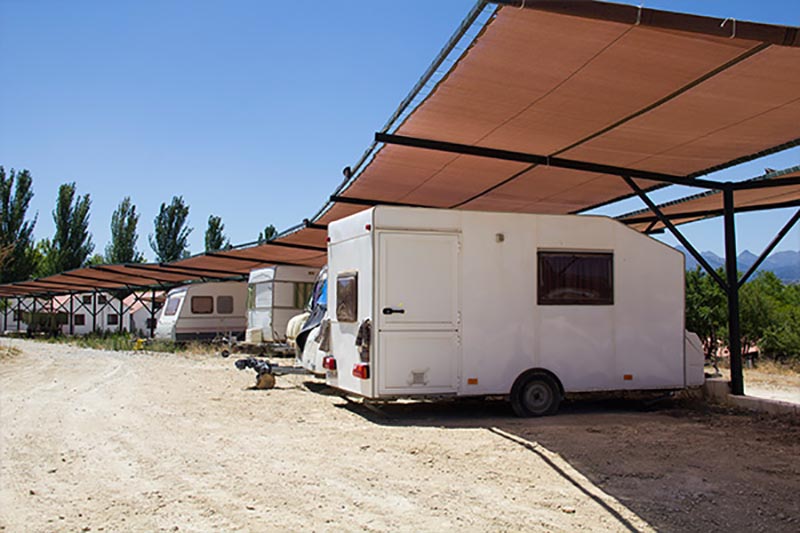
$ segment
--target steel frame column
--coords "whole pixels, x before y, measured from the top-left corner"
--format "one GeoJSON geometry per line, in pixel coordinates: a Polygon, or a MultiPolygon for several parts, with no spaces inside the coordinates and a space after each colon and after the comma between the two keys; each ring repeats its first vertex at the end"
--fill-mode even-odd
{"type": "Polygon", "coordinates": [[[156,292],[154,288],[151,291],[150,310],[149,308],[150,314],[150,321],[149,325],[150,335],[150,339],[154,338],[155,320],[155,294],[156,292]]]}
{"type": "Polygon", "coordinates": [[[70,336],[74,336],[74,293],[69,291],[68,295],[70,304],[70,308],[69,325],[70,336]]]}
{"type": "Polygon", "coordinates": [[[656,216],[657,218],[676,238],[720,286],[723,290],[727,292],[726,283],[719,275],[669,219],[663,213],[639,186],[629,176],[621,175],[629,186],[656,216]]]}
{"type": "Polygon", "coordinates": [[[119,302],[118,330],[121,334],[124,330],[123,318],[125,310],[124,303],[123,299],[118,296],[117,298],[119,302]]]}
{"type": "Polygon", "coordinates": [[[21,297],[17,296],[17,303],[16,324],[16,329],[17,333],[19,333],[21,324],[21,297]]]}
{"type": "Polygon", "coordinates": [[[97,289],[92,290],[92,332],[97,334],[97,289]]]}
{"type": "Polygon", "coordinates": [[[735,395],[744,395],[744,386],[742,366],[740,319],[739,312],[739,289],[736,248],[734,205],[734,190],[726,187],[723,191],[724,213],[725,250],[725,267],[727,286],[726,291],[728,306],[729,352],[731,372],[731,392],[735,395]]]}
{"type": "Polygon", "coordinates": [[[3,332],[7,331],[8,329],[8,316],[7,318],[8,312],[8,298],[7,296],[3,298],[3,311],[4,319],[3,332]]]}
{"type": "Polygon", "coordinates": [[[797,210],[787,223],[783,227],[769,245],[763,250],[761,254],[746,273],[740,278],[738,283],[740,288],[741,288],[772,251],[800,219],[800,210],[797,210]]]}

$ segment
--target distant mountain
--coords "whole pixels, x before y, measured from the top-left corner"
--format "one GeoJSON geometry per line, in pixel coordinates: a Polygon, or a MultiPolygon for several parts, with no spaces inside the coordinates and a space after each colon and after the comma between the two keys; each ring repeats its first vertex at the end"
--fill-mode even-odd
{"type": "MultiPolygon", "coordinates": [[[[757,271],[771,271],[785,283],[800,282],[800,251],[784,251],[772,254],[761,264],[757,271]]],[[[746,249],[737,256],[737,267],[742,272],[746,272],[759,257],[746,249]]],[[[710,251],[701,252],[701,256],[714,268],[724,267],[724,259],[710,251]]],[[[686,256],[686,270],[694,270],[698,265],[698,261],[682,246],[675,247],[686,256]]]]}

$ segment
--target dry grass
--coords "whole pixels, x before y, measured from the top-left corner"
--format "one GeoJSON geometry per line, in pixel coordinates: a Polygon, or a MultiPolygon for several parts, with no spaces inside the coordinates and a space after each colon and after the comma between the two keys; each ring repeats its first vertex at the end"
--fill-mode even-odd
{"type": "Polygon", "coordinates": [[[16,347],[9,345],[5,346],[0,346],[0,360],[6,360],[21,355],[21,350],[16,347]]]}

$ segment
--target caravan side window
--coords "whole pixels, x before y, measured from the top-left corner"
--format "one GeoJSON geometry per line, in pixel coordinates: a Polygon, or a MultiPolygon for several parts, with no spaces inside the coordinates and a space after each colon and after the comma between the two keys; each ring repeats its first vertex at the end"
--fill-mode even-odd
{"type": "Polygon", "coordinates": [[[82,314],[74,314],[73,317],[73,324],[76,326],[84,326],[85,324],[85,314],[80,313],[82,314]]]}
{"type": "Polygon", "coordinates": [[[538,252],[538,305],[613,305],[613,253],[573,252],[538,252]]]}
{"type": "Polygon", "coordinates": [[[217,296],[217,312],[220,314],[233,314],[233,297],[228,295],[224,296],[217,296]]]}
{"type": "Polygon", "coordinates": [[[164,315],[171,316],[176,314],[181,301],[182,297],[178,296],[179,297],[171,297],[168,301],[165,308],[164,315]]]}
{"type": "Polygon", "coordinates": [[[357,321],[358,313],[358,276],[356,272],[350,272],[337,275],[336,296],[336,312],[337,320],[344,322],[353,322],[357,321]]]}
{"type": "Polygon", "coordinates": [[[213,296],[193,296],[191,299],[191,312],[194,314],[213,314],[213,296]]]}

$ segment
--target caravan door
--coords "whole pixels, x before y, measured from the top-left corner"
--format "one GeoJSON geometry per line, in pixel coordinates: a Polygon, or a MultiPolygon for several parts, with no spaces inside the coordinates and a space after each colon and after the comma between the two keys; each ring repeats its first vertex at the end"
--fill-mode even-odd
{"type": "Polygon", "coordinates": [[[459,383],[460,333],[459,282],[459,235],[450,233],[395,232],[378,232],[377,319],[377,356],[378,390],[380,395],[413,394],[448,394],[457,392],[459,383]]]}

